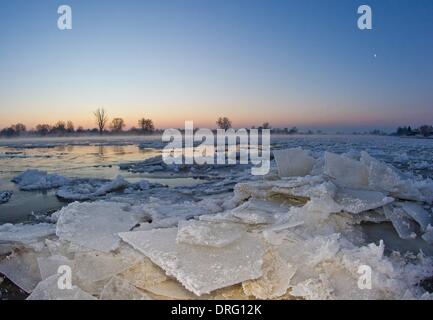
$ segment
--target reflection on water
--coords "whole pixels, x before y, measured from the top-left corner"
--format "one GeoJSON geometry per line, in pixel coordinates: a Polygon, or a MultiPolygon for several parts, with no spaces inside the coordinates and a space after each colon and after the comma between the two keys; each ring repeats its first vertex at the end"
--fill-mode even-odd
{"type": "Polygon", "coordinates": [[[137,174],[120,171],[117,164],[132,161],[140,161],[158,154],[157,150],[141,149],[136,145],[118,146],[78,146],[64,145],[51,148],[42,148],[20,149],[4,147],[0,147],[0,190],[12,190],[14,194],[8,203],[0,205],[0,224],[27,221],[32,212],[37,213],[47,212],[61,208],[65,203],[58,200],[55,194],[55,190],[26,192],[19,190],[15,184],[10,181],[14,176],[28,169],[37,169],[49,172],[54,172],[65,176],[74,177],[106,178],[111,179],[121,174],[131,182],[141,181],[144,177],[137,174]]]}

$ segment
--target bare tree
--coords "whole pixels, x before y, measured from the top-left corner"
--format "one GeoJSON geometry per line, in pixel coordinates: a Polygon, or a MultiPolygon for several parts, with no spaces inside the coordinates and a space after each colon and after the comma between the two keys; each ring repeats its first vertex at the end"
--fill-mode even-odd
{"type": "Polygon", "coordinates": [[[122,131],[125,126],[125,123],[123,119],[121,118],[114,118],[111,123],[110,126],[110,127],[113,133],[114,132],[118,133],[122,131]]]}
{"type": "Polygon", "coordinates": [[[269,123],[270,122],[265,122],[264,124],[263,122],[262,129],[271,129],[271,127],[269,123]]]}
{"type": "Polygon", "coordinates": [[[94,112],[95,120],[98,127],[99,132],[102,136],[102,134],[108,120],[108,116],[105,110],[106,109],[100,108],[95,111],[94,112]]]}
{"type": "Polygon", "coordinates": [[[139,126],[143,132],[144,133],[151,133],[155,131],[155,128],[152,120],[151,119],[147,119],[143,118],[139,120],[138,123],[139,126]]]}
{"type": "Polygon", "coordinates": [[[231,128],[232,126],[232,122],[226,117],[219,117],[216,123],[220,129],[222,129],[226,130],[231,128]]]}
{"type": "Polygon", "coordinates": [[[74,133],[75,130],[74,125],[72,121],[67,121],[66,126],[66,131],[69,133],[74,133]]]}
{"type": "Polygon", "coordinates": [[[41,135],[43,136],[47,135],[50,131],[51,129],[50,125],[46,124],[38,124],[36,127],[36,132],[41,135]]]}
{"type": "Polygon", "coordinates": [[[26,132],[26,127],[25,125],[21,123],[16,123],[18,124],[12,125],[12,128],[18,135],[24,132],[26,132]]]}

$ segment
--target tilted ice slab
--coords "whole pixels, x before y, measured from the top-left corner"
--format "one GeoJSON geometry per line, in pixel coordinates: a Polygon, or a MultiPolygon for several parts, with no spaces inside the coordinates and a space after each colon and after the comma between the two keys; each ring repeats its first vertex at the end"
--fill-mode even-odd
{"type": "Polygon", "coordinates": [[[26,300],[97,300],[93,296],[82,290],[78,287],[73,285],[71,289],[60,289],[58,284],[59,280],[59,275],[56,274],[38,283],[38,284],[31,294],[26,300]]]}
{"type": "Polygon", "coordinates": [[[427,242],[430,244],[433,244],[433,228],[430,224],[427,228],[426,232],[422,235],[422,238],[427,242]]]}
{"type": "Polygon", "coordinates": [[[404,202],[402,205],[403,210],[411,217],[420,225],[422,231],[425,231],[429,225],[433,225],[433,215],[424,209],[423,207],[416,203],[410,202],[404,202]]]}
{"type": "Polygon", "coordinates": [[[357,214],[366,211],[374,209],[379,208],[394,201],[394,199],[380,192],[365,190],[360,190],[344,188],[340,188],[336,193],[334,199],[342,208],[342,210],[350,213],[357,214]]]}
{"type": "Polygon", "coordinates": [[[13,192],[11,191],[0,191],[0,204],[1,204],[5,203],[9,201],[13,194],[13,192]]]}
{"type": "Polygon", "coordinates": [[[41,252],[36,252],[30,249],[21,248],[12,252],[12,253],[0,260],[0,273],[4,274],[7,278],[27,293],[30,293],[41,279],[37,261],[37,258],[45,255],[47,253],[41,252]]]}
{"type": "Polygon", "coordinates": [[[283,150],[273,150],[274,157],[276,161],[278,169],[278,175],[281,177],[304,176],[310,174],[315,162],[314,158],[309,155],[308,152],[303,150],[301,147],[283,150]]]}
{"type": "Polygon", "coordinates": [[[0,225],[0,243],[5,242],[11,242],[28,243],[36,241],[40,238],[55,234],[56,228],[55,224],[43,223],[38,224],[6,224],[0,225]]]}
{"type": "Polygon", "coordinates": [[[33,169],[29,169],[17,176],[12,179],[13,182],[17,183],[20,189],[25,191],[36,190],[43,190],[60,187],[70,182],[70,179],[56,174],[49,174],[45,171],[42,171],[33,169]]]}
{"type": "Polygon", "coordinates": [[[222,210],[219,205],[220,201],[212,199],[205,199],[201,201],[195,202],[188,201],[177,203],[171,203],[167,201],[160,201],[156,199],[151,199],[151,201],[142,207],[143,211],[147,214],[151,216],[155,220],[157,220],[165,218],[169,218],[175,221],[189,219],[206,214],[216,213],[222,210]]]}
{"type": "Polygon", "coordinates": [[[130,206],[120,203],[99,201],[91,203],[81,203],[75,202],[63,208],[59,211],[59,217],[57,223],[56,233],[59,238],[63,240],[67,240],[84,247],[104,252],[108,252],[115,249],[119,246],[120,240],[118,233],[128,231],[137,224],[140,220],[139,216],[130,211],[130,206]]]}
{"type": "Polygon", "coordinates": [[[371,157],[368,153],[363,151],[361,154],[361,163],[368,169],[368,187],[374,190],[389,192],[393,196],[402,199],[420,201],[424,201],[425,197],[416,186],[416,183],[412,180],[403,176],[403,174],[396,169],[371,157]]]}
{"type": "Polygon", "coordinates": [[[129,232],[119,234],[122,239],[151,259],[156,264],[165,270],[167,274],[173,276],[189,290],[198,295],[207,294],[217,289],[222,288],[248,280],[259,278],[262,274],[262,258],[265,251],[263,243],[255,236],[251,234],[244,234],[242,238],[233,243],[222,248],[215,248],[203,246],[198,246],[176,243],[178,228],[168,228],[147,231],[129,232]]]}
{"type": "Polygon", "coordinates": [[[417,229],[416,223],[411,219],[409,217],[405,211],[400,208],[396,208],[392,206],[385,206],[384,209],[385,216],[391,221],[394,227],[400,238],[405,239],[413,239],[417,237],[416,233],[417,229]]]}
{"type": "Polygon", "coordinates": [[[336,184],[346,187],[353,188],[364,188],[368,187],[368,172],[366,166],[359,161],[352,159],[342,155],[339,155],[325,151],[324,160],[325,158],[324,173],[335,180],[336,184]]]}
{"type": "Polygon", "coordinates": [[[56,195],[62,199],[71,200],[90,200],[107,194],[114,191],[122,190],[129,186],[129,183],[120,175],[111,181],[105,181],[97,179],[89,179],[85,180],[81,179],[77,179],[70,182],[69,184],[62,187],[57,191],[56,195]]]}
{"type": "Polygon", "coordinates": [[[177,241],[179,243],[198,245],[220,248],[224,247],[232,243],[241,238],[243,233],[246,231],[244,226],[234,223],[216,223],[193,220],[186,221],[180,221],[178,226],[177,241]]]}

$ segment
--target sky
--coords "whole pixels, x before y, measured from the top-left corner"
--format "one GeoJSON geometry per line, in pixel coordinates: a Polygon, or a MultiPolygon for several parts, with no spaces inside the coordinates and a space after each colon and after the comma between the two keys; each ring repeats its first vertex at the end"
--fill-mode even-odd
{"type": "Polygon", "coordinates": [[[269,121],[273,127],[292,127],[339,130],[388,129],[401,125],[433,124],[433,0],[189,0],[61,0],[1,0],[0,5],[0,129],[20,121],[30,128],[39,123],[53,123],[59,120],[72,120],[76,126],[95,127],[92,111],[103,106],[111,118],[122,117],[128,126],[136,126],[140,117],[152,118],[158,128],[182,127],[185,120],[192,120],[197,127],[215,127],[215,120],[220,116],[228,116],[236,127],[247,127],[269,121]],[[358,6],[368,4],[373,12],[373,30],[361,30],[357,28],[358,6]],[[58,7],[64,3],[72,8],[72,30],[57,29],[58,7]]]}

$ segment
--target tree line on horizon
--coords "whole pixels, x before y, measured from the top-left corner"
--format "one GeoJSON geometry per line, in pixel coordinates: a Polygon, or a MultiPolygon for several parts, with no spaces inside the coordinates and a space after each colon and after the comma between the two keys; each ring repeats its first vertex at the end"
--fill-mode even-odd
{"type": "Polygon", "coordinates": [[[398,127],[396,133],[395,131],[395,135],[400,136],[419,136],[428,137],[433,136],[433,126],[431,125],[423,125],[418,128],[413,129],[409,126],[398,127]]]}
{"type": "MultiPolygon", "coordinates": [[[[18,123],[4,129],[0,130],[0,136],[7,137],[17,137],[22,135],[51,136],[86,135],[87,134],[93,135],[124,134],[145,134],[147,135],[161,132],[161,130],[156,129],[153,120],[148,118],[140,118],[137,122],[138,127],[133,127],[125,131],[126,124],[123,118],[117,117],[110,120],[107,111],[103,108],[99,108],[93,112],[96,127],[91,129],[85,129],[81,126],[75,128],[73,121],[57,121],[54,125],[44,124],[39,124],[28,131],[24,124],[18,123]]],[[[289,134],[295,134],[299,133],[296,127],[280,129],[272,129],[268,122],[264,122],[262,125],[257,127],[254,126],[250,129],[271,129],[274,133],[289,134]]],[[[227,117],[219,117],[216,122],[217,128],[226,130],[232,128],[232,121],[227,117]]],[[[317,133],[321,133],[319,130],[317,133]]]]}
{"type": "Polygon", "coordinates": [[[28,130],[24,124],[20,123],[15,124],[1,130],[0,132],[0,136],[7,137],[16,137],[24,134],[42,136],[59,136],[93,134],[120,134],[124,133],[139,134],[153,134],[158,131],[155,128],[153,120],[142,117],[137,121],[138,127],[133,127],[128,130],[124,130],[126,124],[123,118],[118,117],[114,118],[110,121],[107,112],[102,107],[93,112],[96,127],[91,129],[84,129],[81,125],[76,129],[72,121],[57,121],[54,125],[44,124],[39,124],[35,126],[35,128],[28,130]]]}

